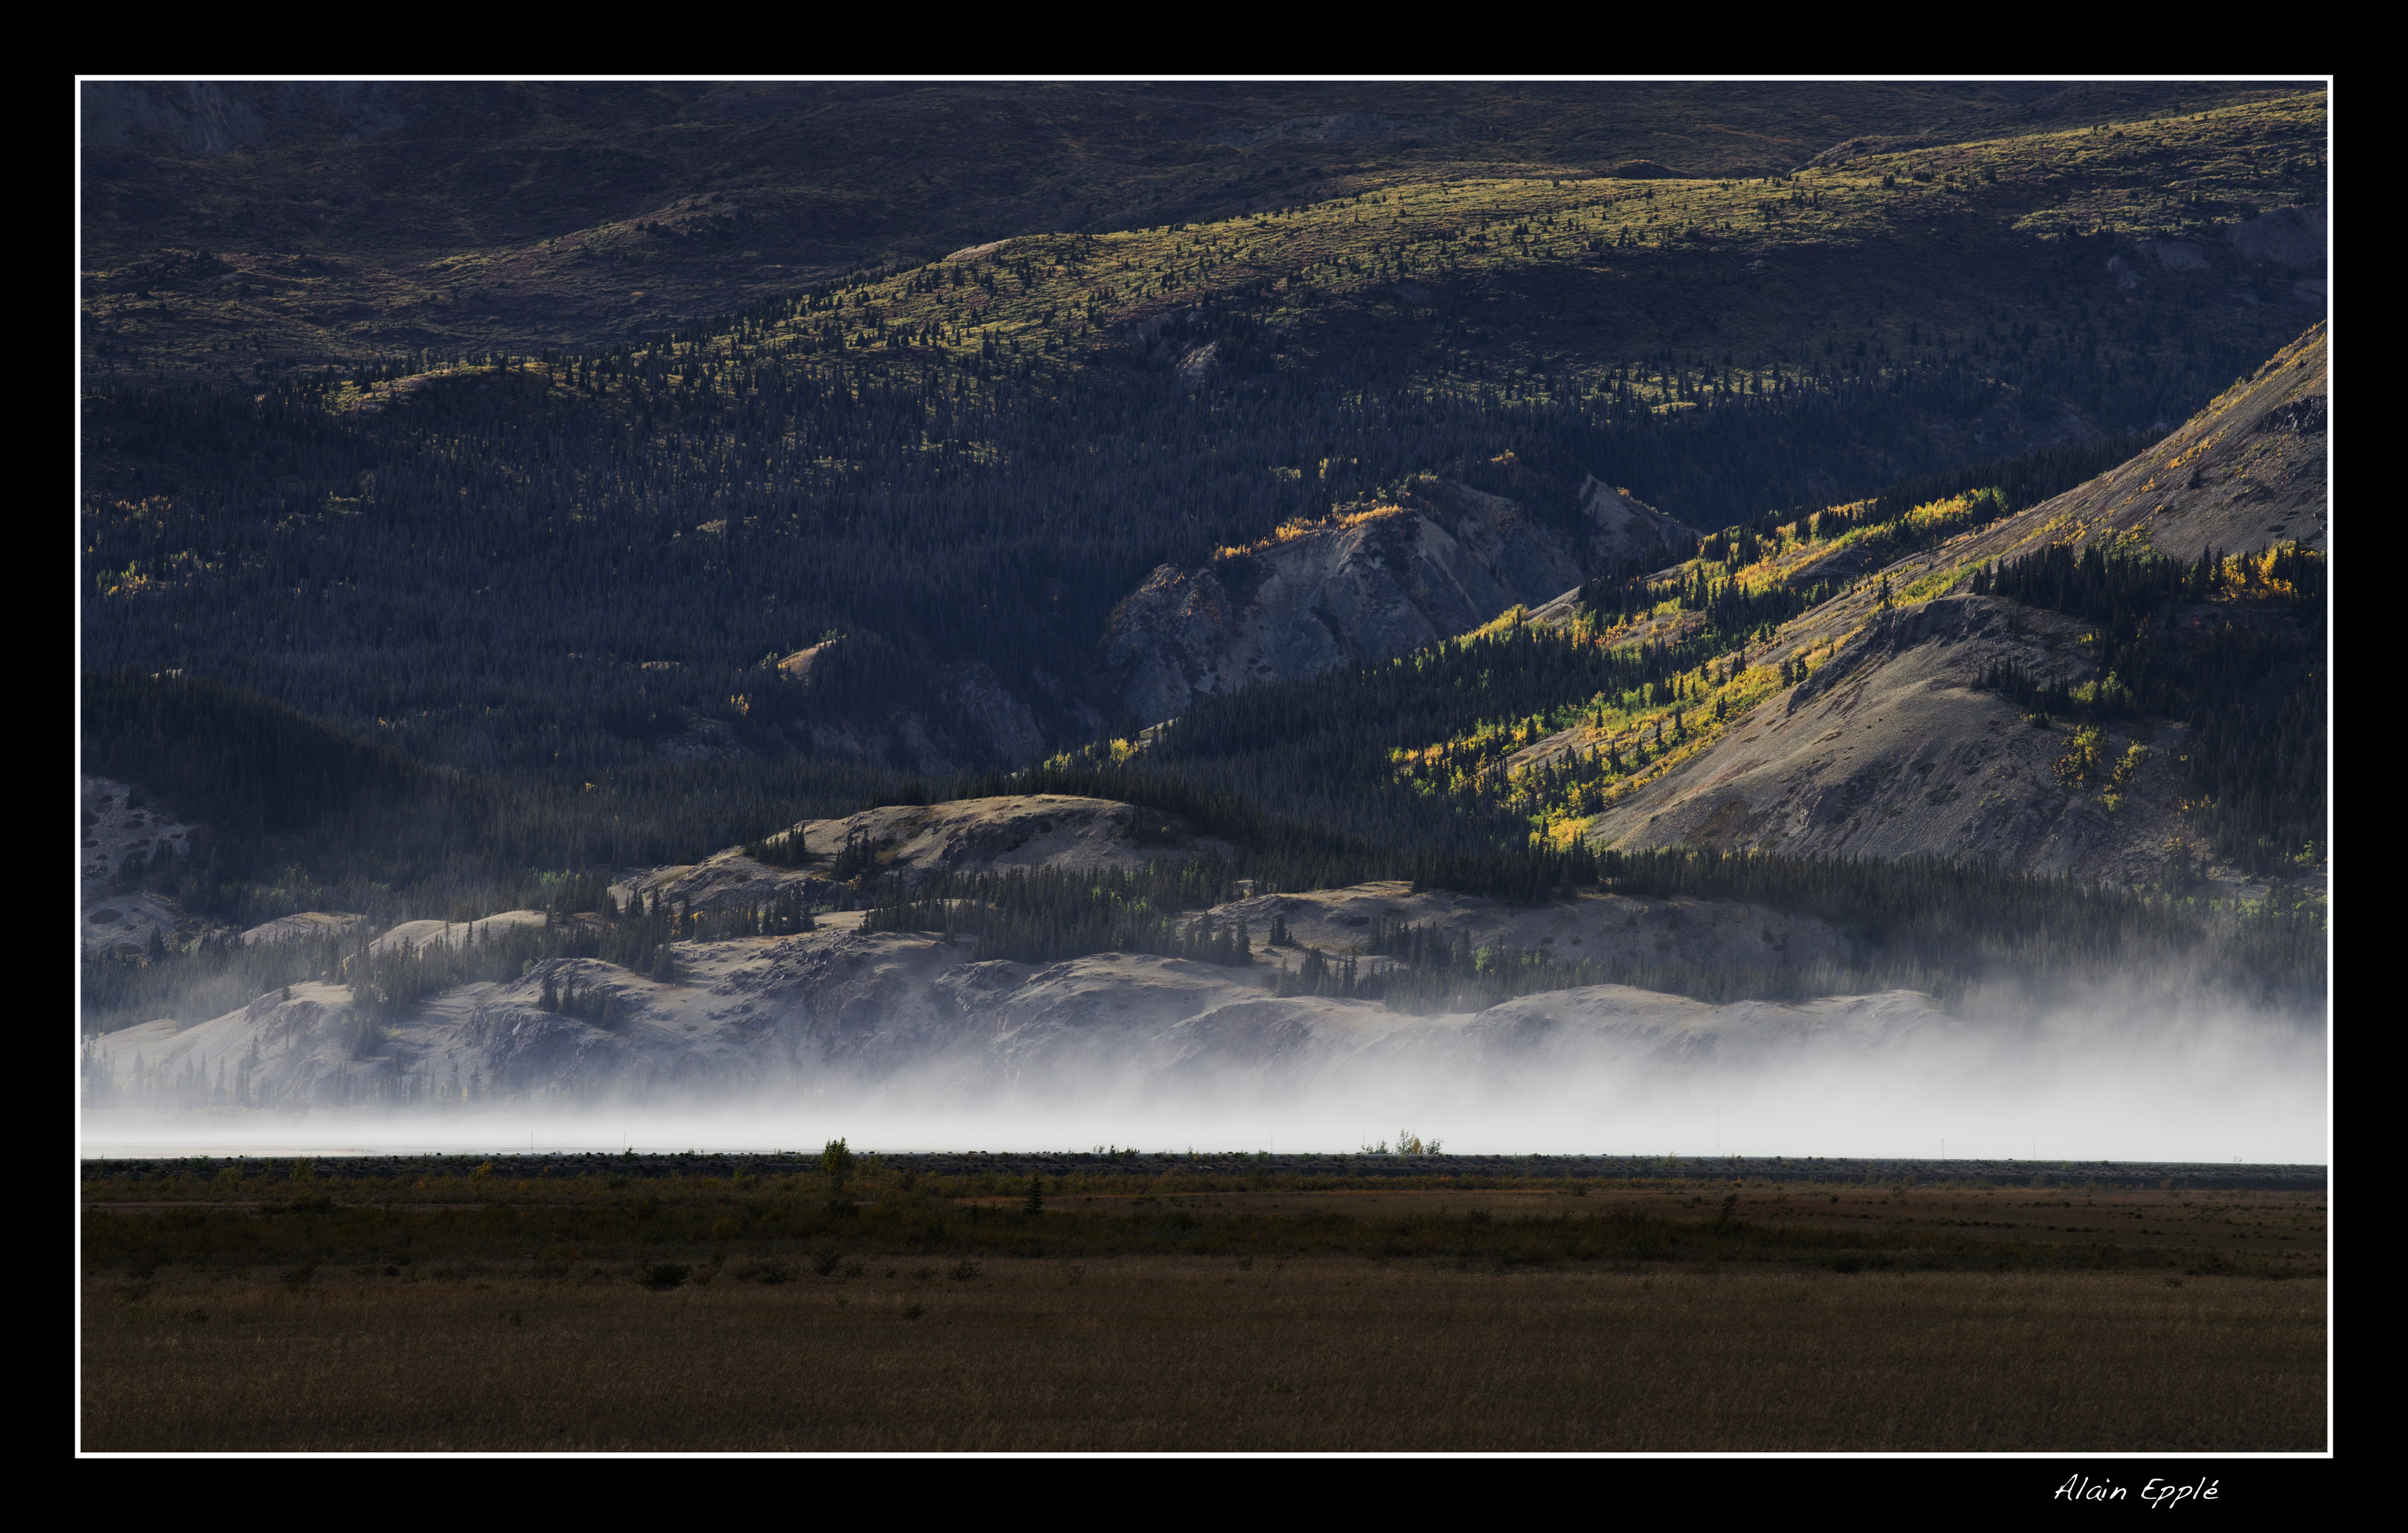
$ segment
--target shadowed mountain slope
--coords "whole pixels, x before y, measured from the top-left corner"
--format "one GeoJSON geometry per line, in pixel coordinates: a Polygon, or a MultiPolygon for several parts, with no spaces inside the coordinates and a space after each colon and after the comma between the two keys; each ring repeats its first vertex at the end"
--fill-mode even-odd
{"type": "Polygon", "coordinates": [[[1017,236],[1219,219],[1412,179],[1468,176],[1756,176],[1900,149],[2182,112],[2265,98],[2291,88],[2223,83],[1501,84],[918,83],[91,82],[81,85],[86,265],[114,360],[142,373],[246,373],[255,362],[315,363],[421,348],[445,352],[612,345],[863,268],[907,266],[1017,236]]]}
{"type": "MultiPolygon", "coordinates": [[[[1495,480],[1504,457],[1573,465],[1697,527],[1871,493],[1902,478],[2176,421],[2318,313],[2322,291],[2292,263],[2323,177],[2325,99],[2308,91],[2079,129],[2018,118],[2006,136],[1879,149],[1760,179],[1581,174],[1424,178],[1218,221],[959,238],[917,265],[783,292],[638,346],[530,356],[437,337],[428,354],[208,390],[142,385],[158,324],[207,309],[213,381],[231,385],[261,359],[251,314],[284,302],[220,272],[201,297],[136,272],[87,294],[94,361],[86,423],[86,663],[225,681],[432,761],[477,771],[595,773],[795,757],[929,773],[1010,765],[1158,719],[1188,694],[1456,632],[1600,573],[1576,531],[1546,557],[1513,537],[1461,559],[1437,540],[1384,563],[1370,533],[1342,530],[1254,561],[1258,591],[1229,590],[1213,554],[1393,503],[1426,474],[1515,502],[1533,525],[1574,513],[1575,471],[1560,502],[1495,480]],[[1166,585],[1129,609],[1148,632],[1114,635],[1113,610],[1167,566],[1166,585]],[[2240,239],[2273,208],[2300,208],[2300,226],[2240,239]]],[[[1229,154],[1352,141],[1360,122],[1289,111],[1299,125],[1229,154]]],[[[499,118],[474,132],[515,143],[499,118]]]]}

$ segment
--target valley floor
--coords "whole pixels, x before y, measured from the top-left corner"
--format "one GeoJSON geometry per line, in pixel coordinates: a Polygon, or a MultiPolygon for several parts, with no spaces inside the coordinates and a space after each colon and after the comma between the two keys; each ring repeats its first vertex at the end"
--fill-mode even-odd
{"type": "Polygon", "coordinates": [[[258,1280],[166,1279],[132,1303],[109,1282],[88,1290],[83,1341],[85,1450],[2316,1450],[2325,1446],[2325,1284],[2135,1273],[1461,1271],[1425,1263],[1136,1256],[1085,1260],[990,1259],[972,1278],[920,1258],[870,1259],[859,1275],[767,1286],[724,1281],[656,1293],[624,1281],[564,1282],[512,1275],[412,1282],[348,1275],[295,1290],[258,1280]]]}

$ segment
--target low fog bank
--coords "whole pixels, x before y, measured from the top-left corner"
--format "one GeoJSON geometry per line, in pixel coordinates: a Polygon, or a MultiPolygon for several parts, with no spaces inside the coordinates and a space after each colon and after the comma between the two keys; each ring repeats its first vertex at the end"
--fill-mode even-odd
{"type": "Polygon", "coordinates": [[[321,1089],[236,1102],[225,1083],[236,1057],[261,1070],[274,1040],[307,1043],[310,1022],[289,1001],[151,1039],[148,1093],[136,1090],[141,1039],[96,1061],[104,1090],[88,1090],[82,1145],[87,1156],[808,1150],[838,1135],[863,1150],[1356,1152],[1411,1132],[1455,1153],[1643,1154],[2323,1164],[2330,1158],[2324,1025],[2113,994],[2043,1011],[1969,1003],[1952,1013],[1915,993],[1719,1007],[1612,985],[1528,996],[1469,1016],[1407,1017],[1359,1003],[1311,999],[1184,1009],[1125,985],[1090,993],[1095,1008],[927,1025],[927,1018],[885,1013],[844,1026],[768,1027],[715,1052],[691,1040],[640,1068],[527,1070],[495,1041],[507,1024],[489,1011],[463,1015],[451,1038],[383,1039],[385,1051],[318,1079],[321,1089]],[[333,1101],[325,1082],[409,1078],[411,1069],[440,1088],[333,1101]],[[163,1051],[214,1027],[225,1036],[198,1041],[179,1066],[163,1051]]]}

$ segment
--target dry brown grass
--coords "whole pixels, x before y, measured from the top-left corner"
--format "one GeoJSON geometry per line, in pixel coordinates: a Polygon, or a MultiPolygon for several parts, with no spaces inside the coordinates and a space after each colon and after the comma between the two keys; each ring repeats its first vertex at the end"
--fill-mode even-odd
{"type": "MultiPolygon", "coordinates": [[[[2136,1189],[2100,1190],[1795,1183],[1616,1184],[1567,1182],[1550,1187],[1441,1189],[1364,1186],[1266,1191],[1126,1193],[1056,1197],[1056,1208],[1123,1215],[1147,1203],[1207,1215],[1338,1213],[1362,1219],[1486,1211],[1496,1220],[1639,1214],[1707,1225],[1718,1218],[1721,1197],[1735,1193],[1734,1218],[1768,1227],[1950,1233],[1982,1240],[2024,1240],[2039,1245],[2079,1244],[2095,1236],[2128,1250],[2297,1261],[2300,1277],[2316,1273],[2324,1257],[2326,1193],[2136,1189]]],[[[1008,1211],[1020,1203],[1016,1194],[961,1199],[1008,1211]]]]}
{"type": "Polygon", "coordinates": [[[1542,1450],[2303,1450],[2324,1446],[2324,1283],[2114,1273],[1475,1273],[1339,1258],[1252,1263],[1193,1257],[985,1262],[980,1279],[948,1282],[939,1262],[874,1258],[866,1276],[761,1287],[730,1279],[653,1294],[628,1281],[413,1281],[347,1275],[291,1291],[273,1282],[169,1276],[148,1287],[97,1280],[86,1293],[82,1445],[89,1450],[263,1449],[1542,1450]]]}

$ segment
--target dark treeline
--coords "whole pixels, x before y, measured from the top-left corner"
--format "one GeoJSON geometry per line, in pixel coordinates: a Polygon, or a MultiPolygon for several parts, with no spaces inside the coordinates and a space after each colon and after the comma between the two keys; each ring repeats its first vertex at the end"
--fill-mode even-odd
{"type": "Polygon", "coordinates": [[[1995,490],[2005,503],[1996,514],[2000,515],[2050,499],[2116,467],[2162,438],[2162,430],[2129,430],[2109,434],[2093,442],[2060,445],[1969,466],[1911,476],[1883,490],[1864,514],[1863,521],[1884,523],[1896,521],[1915,508],[1984,489],[1995,490]]]}
{"type": "Polygon", "coordinates": [[[2075,615],[2095,625],[2096,674],[2079,685],[2034,677],[2009,664],[1991,666],[1984,683],[2042,714],[2105,722],[2139,716],[2183,720],[2194,727],[2178,762],[2215,851],[2255,875],[2281,875],[2314,856],[2326,839],[2327,709],[2323,639],[2327,559],[2321,552],[2290,542],[2255,556],[2229,558],[2208,550],[2196,561],[2058,545],[1974,573],[1966,589],[2075,615]]]}
{"type": "MultiPolygon", "coordinates": [[[[1923,545],[1981,526],[2069,491],[2129,459],[2159,437],[2154,431],[2126,431],[2091,444],[2053,447],[1963,467],[1913,475],[1852,507],[1821,509],[1802,505],[1765,511],[1702,539],[1697,556],[1736,569],[1754,563],[1776,529],[1789,524],[1809,539],[1835,539],[1858,529],[1870,529],[1855,546],[1856,568],[1901,558],[1923,545]],[[1909,519],[1914,509],[1960,496],[1970,497],[1964,515],[1928,529],[1916,529],[1909,519]]],[[[1846,589],[1845,580],[1832,576],[1803,586],[1784,581],[1749,592],[1729,579],[1715,580],[1703,568],[1693,570],[1670,586],[1651,580],[1666,561],[1635,561],[1584,582],[1581,606],[1610,623],[1626,621],[1672,595],[1684,610],[1700,611],[1725,649],[1821,603],[1846,589]]]]}
{"type": "Polygon", "coordinates": [[[1527,824],[1474,791],[1456,795],[1426,793],[1397,780],[1389,752],[1445,741],[1483,723],[1548,715],[1606,694],[1659,687],[1724,651],[1730,637],[1713,631],[1677,641],[1606,647],[1549,627],[1517,626],[1412,654],[1197,698],[1146,754],[1154,766],[1373,844],[1449,853],[1522,845],[1527,824]]]}
{"type": "Polygon", "coordinates": [[[95,1033],[165,1017],[194,1024],[230,1012],[265,995],[339,974],[348,957],[365,949],[366,938],[339,935],[247,944],[215,936],[182,949],[167,948],[143,958],[122,948],[85,957],[81,967],[82,1028],[95,1033]]]}
{"type": "MultiPolygon", "coordinates": [[[[2141,389],[2102,362],[2094,377],[1933,365],[1885,378],[1848,376],[1664,417],[1619,397],[1510,401],[1401,384],[1371,363],[1239,374],[1192,394],[1166,370],[987,362],[875,366],[758,344],[739,320],[731,349],[703,351],[688,341],[454,376],[368,400],[345,380],[283,380],[251,393],[104,388],[87,403],[86,659],[97,668],[188,669],[391,739],[417,759],[480,770],[591,770],[715,745],[692,731],[710,721],[736,750],[819,750],[826,731],[863,727],[884,749],[903,749],[881,731],[901,708],[921,715],[939,757],[975,761],[990,748],[958,704],[963,666],[987,666],[1058,740],[1078,735],[1080,698],[1112,706],[1089,673],[1109,610],[1159,562],[1188,563],[1433,468],[1482,481],[1500,453],[1592,468],[1695,521],[1731,520],[1804,495],[1839,500],[1941,466],[1947,433],[1934,429],[2050,383],[2049,408],[2076,407],[2115,424],[2205,395],[2234,360],[2203,356],[2141,389]],[[798,686],[761,664],[834,631],[846,635],[798,686]]],[[[1570,516],[1570,485],[1532,514],[1570,516]]]]}
{"type": "Polygon", "coordinates": [[[2326,561],[2321,552],[2292,542],[2277,545],[2255,559],[2230,559],[2211,549],[2190,563],[2146,552],[2118,552],[2095,545],[2077,552],[2069,544],[2056,544],[2024,557],[1984,567],[1969,579],[1967,589],[1974,594],[1996,595],[2078,616],[2127,635],[2172,603],[2210,601],[2230,592],[2255,592],[2277,598],[2300,615],[2319,613],[2324,606],[2326,561]]]}
{"type": "Polygon", "coordinates": [[[361,911],[380,920],[472,918],[495,910],[546,905],[546,873],[687,861],[797,819],[850,813],[896,781],[886,770],[792,756],[640,763],[584,775],[471,773],[420,766],[394,748],[367,742],[282,705],[204,680],[134,676],[120,672],[84,677],[84,770],[143,784],[170,813],[200,824],[190,854],[154,864],[132,861],[122,875],[123,886],[163,891],[203,916],[243,925],[312,907],[361,911]]]}

